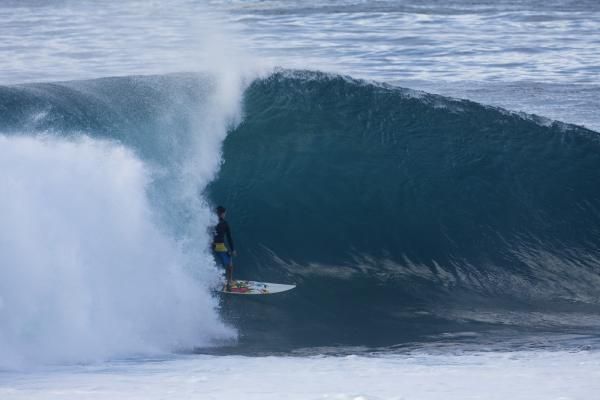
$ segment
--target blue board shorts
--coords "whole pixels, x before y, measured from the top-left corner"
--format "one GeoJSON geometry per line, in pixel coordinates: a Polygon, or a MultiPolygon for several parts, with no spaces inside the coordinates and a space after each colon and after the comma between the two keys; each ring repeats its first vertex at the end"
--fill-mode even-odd
{"type": "Polygon", "coordinates": [[[228,268],[231,263],[231,257],[228,252],[214,252],[215,257],[218,263],[219,262],[224,268],[228,268]]]}

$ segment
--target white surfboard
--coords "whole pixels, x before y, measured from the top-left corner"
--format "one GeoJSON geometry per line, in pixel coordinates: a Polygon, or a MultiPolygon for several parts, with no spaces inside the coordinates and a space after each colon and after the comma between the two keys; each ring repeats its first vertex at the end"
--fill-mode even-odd
{"type": "Polygon", "coordinates": [[[250,281],[233,280],[229,292],[224,284],[221,292],[229,294],[248,295],[263,295],[284,292],[295,288],[297,286],[295,285],[250,281]]]}

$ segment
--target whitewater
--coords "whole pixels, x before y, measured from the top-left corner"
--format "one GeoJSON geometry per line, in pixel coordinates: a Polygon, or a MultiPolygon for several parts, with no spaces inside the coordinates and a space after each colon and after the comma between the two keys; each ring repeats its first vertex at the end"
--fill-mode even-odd
{"type": "Polygon", "coordinates": [[[600,10],[595,2],[408,2],[184,1],[147,3],[133,0],[122,2],[4,2],[0,7],[0,278],[0,399],[177,399],[181,398],[396,399],[592,399],[599,388],[600,162],[597,32],[600,10]],[[226,204],[238,249],[236,274],[241,278],[298,284],[291,293],[255,299],[223,297],[215,293],[223,276],[209,252],[215,205],[226,204]]]}

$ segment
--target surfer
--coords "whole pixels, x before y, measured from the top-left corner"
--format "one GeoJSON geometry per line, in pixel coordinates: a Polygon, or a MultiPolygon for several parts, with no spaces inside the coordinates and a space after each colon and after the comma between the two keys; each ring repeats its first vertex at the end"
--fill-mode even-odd
{"type": "Polygon", "coordinates": [[[232,258],[236,255],[230,229],[225,217],[226,217],[226,208],[222,206],[218,206],[216,210],[219,220],[218,224],[215,226],[212,246],[217,262],[221,264],[226,270],[226,276],[227,282],[226,287],[227,291],[230,291],[232,281],[233,267],[233,262],[232,258]],[[227,238],[227,246],[225,241],[227,238]]]}

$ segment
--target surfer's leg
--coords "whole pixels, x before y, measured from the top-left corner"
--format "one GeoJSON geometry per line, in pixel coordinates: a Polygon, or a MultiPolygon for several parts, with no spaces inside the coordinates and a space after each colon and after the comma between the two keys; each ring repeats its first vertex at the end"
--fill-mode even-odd
{"type": "Polygon", "coordinates": [[[232,261],[232,257],[226,252],[219,252],[218,254],[221,262],[226,271],[226,287],[228,291],[230,290],[232,281],[233,280],[232,276],[233,268],[232,261]]]}
{"type": "Polygon", "coordinates": [[[227,273],[227,278],[228,284],[232,284],[231,283],[233,280],[232,274],[233,270],[233,266],[231,265],[232,264],[228,265],[226,269],[227,273]]]}
{"type": "Polygon", "coordinates": [[[216,259],[218,264],[222,264],[220,265],[225,268],[226,274],[226,288],[229,292],[232,279],[231,266],[231,257],[225,252],[214,252],[215,259],[216,259]]]}
{"type": "Polygon", "coordinates": [[[230,284],[233,280],[233,261],[231,256],[227,253],[225,253],[224,261],[226,261],[226,273],[228,284],[230,284]]]}

